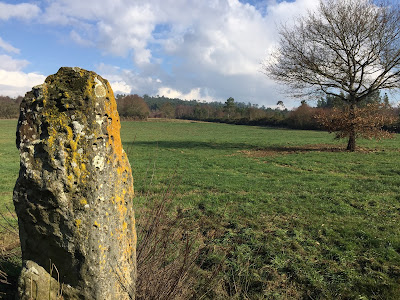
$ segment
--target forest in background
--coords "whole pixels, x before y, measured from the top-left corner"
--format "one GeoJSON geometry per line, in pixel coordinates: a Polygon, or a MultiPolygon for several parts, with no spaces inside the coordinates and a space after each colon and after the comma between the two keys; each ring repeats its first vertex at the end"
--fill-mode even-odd
{"type": "MultiPolygon", "coordinates": [[[[318,121],[317,116],[323,112],[329,114],[330,110],[344,106],[343,101],[332,96],[327,96],[318,100],[315,107],[311,106],[305,101],[301,101],[300,106],[291,110],[287,109],[282,101],[277,101],[277,108],[272,108],[250,103],[237,102],[231,97],[227,99],[225,103],[219,102],[204,102],[197,100],[184,100],[177,98],[170,98],[162,96],[136,95],[125,95],[117,94],[116,97],[118,111],[122,119],[129,120],[140,120],[144,121],[148,118],[160,118],[181,119],[244,125],[278,127],[295,129],[316,130],[324,130],[318,121]]],[[[18,118],[19,114],[19,105],[23,98],[22,96],[14,98],[6,96],[0,96],[0,118],[5,119],[14,118],[18,118]]],[[[380,104],[383,109],[382,113],[388,113],[399,116],[399,107],[391,107],[387,94],[381,95],[378,91],[364,101],[363,105],[374,103],[380,104]]],[[[398,119],[395,123],[384,127],[391,132],[400,132],[400,122],[398,119]]]]}

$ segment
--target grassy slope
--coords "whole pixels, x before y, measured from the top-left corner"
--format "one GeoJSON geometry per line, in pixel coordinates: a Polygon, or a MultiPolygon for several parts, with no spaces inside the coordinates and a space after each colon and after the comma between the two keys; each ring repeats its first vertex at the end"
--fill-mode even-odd
{"type": "MultiPolygon", "coordinates": [[[[378,143],[369,141],[361,142],[361,146],[372,151],[349,153],[326,150],[327,146],[309,146],[332,144],[332,136],[323,132],[282,130],[221,124],[178,122],[124,122],[122,130],[122,141],[132,164],[137,194],[136,202],[142,202],[141,193],[149,189],[155,192],[164,191],[174,173],[181,179],[175,187],[175,204],[184,210],[186,217],[202,228],[207,244],[225,249],[228,253],[224,263],[225,286],[217,288],[213,297],[240,296],[254,298],[309,298],[392,299],[399,294],[400,266],[400,234],[398,225],[400,220],[400,171],[399,138],[378,143]]],[[[14,144],[15,121],[0,121],[0,163],[1,167],[0,200],[1,207],[11,204],[12,189],[18,172],[18,159],[14,144]]],[[[210,256],[209,265],[214,262],[210,256]]]]}

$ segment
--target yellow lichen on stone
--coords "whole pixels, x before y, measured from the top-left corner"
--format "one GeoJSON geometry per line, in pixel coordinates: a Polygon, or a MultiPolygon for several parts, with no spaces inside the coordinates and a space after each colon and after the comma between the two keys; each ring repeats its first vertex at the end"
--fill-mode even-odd
{"type": "MultiPolygon", "coordinates": [[[[57,151],[63,151],[59,144],[55,141],[64,141],[62,142],[70,148],[66,147],[66,162],[67,178],[69,182],[68,185],[72,186],[72,182],[85,183],[88,173],[85,164],[88,160],[83,153],[77,153],[78,145],[80,141],[80,135],[76,135],[75,140],[73,130],[70,124],[71,121],[69,117],[64,111],[60,111],[54,106],[50,105],[50,101],[45,101],[48,93],[47,85],[44,85],[42,94],[44,98],[43,105],[44,103],[43,116],[49,125],[47,130],[48,132],[48,137],[46,143],[49,150],[50,157],[52,161],[57,160],[57,151]],[[64,132],[65,136],[64,136],[59,134],[64,132]]],[[[62,93],[68,97],[69,96],[68,92],[62,93]]],[[[64,106],[68,108],[68,103],[64,106]]]]}
{"type": "MultiPolygon", "coordinates": [[[[77,294],[81,293],[91,299],[129,299],[128,295],[123,293],[118,279],[123,277],[127,287],[135,286],[135,254],[136,236],[134,216],[132,207],[133,183],[130,164],[122,147],[120,132],[121,124],[112,90],[108,82],[95,73],[76,68],[61,68],[59,73],[48,77],[44,85],[34,88],[27,98],[27,122],[38,119],[38,125],[32,121],[32,128],[37,128],[34,139],[40,142],[39,148],[21,135],[20,147],[29,150],[29,158],[38,170],[29,174],[29,180],[39,183],[52,194],[57,208],[48,213],[57,215],[52,220],[64,222],[55,232],[57,242],[46,248],[51,255],[53,245],[66,248],[56,253],[67,253],[68,257],[61,257],[59,263],[65,271],[64,277],[72,276],[91,275],[85,279],[79,278],[80,285],[77,294]],[[41,173],[44,159],[48,159],[51,166],[41,173]],[[93,292],[99,281],[107,279],[101,286],[102,291],[93,292]],[[69,243],[57,243],[65,231],[67,237],[62,239],[69,243]],[[86,258],[80,262],[75,262],[82,256],[86,258]],[[109,293],[107,285],[114,287],[109,293]],[[81,266],[79,272],[75,271],[76,266],[81,266]],[[33,111],[35,119],[28,115],[33,111]],[[39,174],[44,174],[46,178],[41,178],[39,174]],[[65,261],[72,261],[71,265],[65,261]]],[[[47,200],[38,198],[37,204],[47,200]]],[[[68,282],[74,282],[74,277],[68,282]]]]}
{"type": "Polygon", "coordinates": [[[78,229],[81,224],[82,222],[80,219],[76,219],[75,221],[75,225],[78,229]]]}

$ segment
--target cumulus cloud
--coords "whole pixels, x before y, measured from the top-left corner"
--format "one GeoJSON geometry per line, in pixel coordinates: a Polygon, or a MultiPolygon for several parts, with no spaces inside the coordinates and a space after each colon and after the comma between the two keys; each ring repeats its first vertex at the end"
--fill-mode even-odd
{"type": "Polygon", "coordinates": [[[114,82],[110,82],[110,84],[113,90],[114,94],[130,94],[132,89],[131,88],[126,82],[122,81],[112,81],[114,82]]]}
{"type": "Polygon", "coordinates": [[[0,3],[0,20],[7,20],[11,18],[13,18],[26,19],[26,20],[34,18],[39,15],[40,11],[40,8],[36,5],[28,3],[13,4],[9,4],[1,2],[0,3]]]}
{"type": "MultiPolygon", "coordinates": [[[[141,65],[152,62],[154,55],[151,46],[158,45],[169,55],[184,55],[186,59],[190,58],[194,62],[204,64],[227,75],[253,72],[270,41],[268,31],[269,19],[253,6],[241,3],[237,0],[213,1],[174,1],[170,0],[158,1],[154,0],[146,1],[104,1],[100,9],[97,1],[92,0],[82,1],[74,1],[59,0],[52,2],[46,10],[44,19],[50,22],[76,26],[73,36],[77,36],[82,23],[97,24],[90,29],[97,31],[92,36],[96,43],[106,51],[113,54],[124,56],[131,53],[135,64],[141,65]]],[[[279,14],[279,10],[272,10],[272,14],[279,14]]],[[[76,39],[79,44],[81,39],[76,39]]]]}
{"type": "Polygon", "coordinates": [[[6,42],[0,37],[0,49],[2,49],[7,52],[9,53],[13,53],[17,54],[20,53],[20,50],[14,47],[10,44],[6,42]]]}
{"type": "Polygon", "coordinates": [[[157,22],[151,4],[146,1],[136,1],[134,2],[126,0],[117,1],[109,0],[102,1],[100,6],[97,0],[60,0],[56,1],[52,1],[46,9],[43,18],[44,22],[52,23],[71,26],[75,28],[73,35],[77,37],[80,31],[84,31],[84,35],[91,39],[99,47],[107,53],[120,56],[125,56],[131,53],[135,63],[139,65],[149,63],[151,56],[150,51],[147,46],[152,37],[152,32],[157,22]]]}
{"type": "MultiPolygon", "coordinates": [[[[187,99],[224,100],[231,96],[240,101],[250,101],[261,104],[275,104],[279,98],[275,85],[259,72],[261,62],[277,40],[276,25],[314,8],[318,1],[314,0],[279,1],[275,0],[260,1],[253,5],[235,0],[191,0],[187,1],[165,0],[103,0],[100,5],[99,0],[55,0],[46,2],[43,13],[40,18],[42,23],[67,27],[71,40],[82,46],[91,46],[99,48],[103,54],[130,58],[132,63],[122,69],[104,65],[97,65],[98,72],[110,81],[117,91],[125,93],[129,90],[133,93],[163,94],[187,99]]],[[[19,7],[20,13],[5,13],[0,4],[0,18],[28,16],[22,12],[23,5],[19,7]]],[[[14,61],[19,63],[19,69],[23,68],[23,61],[14,61]]],[[[36,6],[33,15],[39,11],[36,6]]],[[[12,7],[15,11],[18,5],[12,7]]]]}
{"type": "MultiPolygon", "coordinates": [[[[30,63],[26,60],[22,59],[16,59],[9,55],[5,54],[0,54],[0,95],[15,97],[17,96],[24,95],[33,86],[44,82],[45,76],[32,72],[28,73],[24,73],[22,70],[30,63]]],[[[0,49],[8,53],[13,54],[19,54],[20,50],[14,47],[10,43],[6,42],[0,37],[0,49]]]]}
{"type": "MultiPolygon", "coordinates": [[[[230,96],[236,96],[241,101],[250,101],[258,103],[273,103],[280,98],[276,86],[260,73],[260,63],[277,41],[276,24],[284,23],[315,8],[317,1],[313,0],[298,0],[294,2],[279,1],[269,1],[268,5],[257,7],[234,0],[218,1],[200,1],[178,2],[170,0],[163,1],[149,1],[152,8],[151,12],[145,9],[145,15],[152,16],[143,20],[148,28],[155,28],[151,35],[145,30],[141,36],[147,46],[136,47],[132,44],[132,49],[140,54],[142,49],[148,50],[145,62],[151,62],[154,54],[150,45],[156,45],[167,56],[173,61],[169,71],[158,75],[165,85],[158,88],[157,92],[166,91],[171,91],[170,95],[178,95],[190,98],[206,98],[213,97],[217,100],[223,100],[230,96]]],[[[164,63],[160,62],[160,69],[164,63]]]]}
{"type": "Polygon", "coordinates": [[[181,91],[167,87],[161,87],[160,89],[159,87],[157,94],[161,96],[164,96],[170,98],[177,98],[185,100],[201,100],[209,102],[216,100],[214,98],[207,95],[208,94],[203,92],[202,93],[201,88],[195,88],[191,89],[188,93],[184,93],[181,91]]]}
{"type": "Polygon", "coordinates": [[[26,73],[19,71],[12,71],[0,70],[0,86],[1,94],[5,96],[15,97],[22,95],[22,96],[34,86],[43,83],[46,77],[40,74],[34,73],[26,73]]]}
{"type": "Polygon", "coordinates": [[[5,54],[1,55],[0,56],[0,69],[7,71],[18,71],[22,69],[28,65],[30,63],[26,60],[23,60],[15,59],[8,55],[3,55],[5,54]]]}
{"type": "MultiPolygon", "coordinates": [[[[128,87],[130,88],[130,93],[135,94],[141,95],[146,94],[156,95],[159,88],[161,84],[161,80],[155,77],[150,76],[145,74],[135,72],[127,69],[123,69],[110,65],[105,64],[101,63],[95,67],[96,72],[104,78],[108,80],[112,86],[114,92],[116,95],[118,91],[122,93],[127,93],[128,87]],[[119,85],[114,89],[113,83],[118,82],[126,87],[124,88],[119,85]],[[122,89],[118,90],[118,88],[119,87],[122,89]]],[[[152,73],[157,73],[155,72],[149,72],[152,73]]]]}
{"type": "Polygon", "coordinates": [[[73,29],[70,33],[70,37],[76,44],[87,47],[92,46],[94,46],[94,43],[88,39],[82,38],[81,35],[74,30],[73,29]]]}

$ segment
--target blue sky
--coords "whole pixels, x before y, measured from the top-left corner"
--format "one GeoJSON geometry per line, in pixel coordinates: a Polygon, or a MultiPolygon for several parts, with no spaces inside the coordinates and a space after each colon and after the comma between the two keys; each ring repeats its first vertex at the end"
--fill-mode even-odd
{"type": "Polygon", "coordinates": [[[12,96],[22,95],[34,85],[42,83],[47,76],[56,72],[62,66],[77,66],[94,71],[110,81],[115,93],[130,93],[156,95],[208,101],[224,101],[231,96],[239,101],[268,106],[273,106],[282,99],[288,107],[298,106],[298,101],[287,98],[278,91],[282,89],[260,72],[260,63],[277,43],[276,24],[290,20],[316,7],[318,0],[277,1],[273,0],[134,0],[45,0],[40,1],[0,1],[0,94],[12,96]]]}

